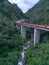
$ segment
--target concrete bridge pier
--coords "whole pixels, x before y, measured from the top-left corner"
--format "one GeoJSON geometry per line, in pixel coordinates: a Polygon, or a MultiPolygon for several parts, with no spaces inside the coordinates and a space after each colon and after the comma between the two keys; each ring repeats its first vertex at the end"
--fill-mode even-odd
{"type": "Polygon", "coordinates": [[[34,47],[38,42],[39,44],[40,38],[40,30],[34,28],[34,47]]]}
{"type": "Polygon", "coordinates": [[[26,28],[23,26],[21,26],[21,35],[25,40],[26,36],[26,28]]]}
{"type": "Polygon", "coordinates": [[[16,27],[20,32],[20,25],[16,25],[16,27]]]}

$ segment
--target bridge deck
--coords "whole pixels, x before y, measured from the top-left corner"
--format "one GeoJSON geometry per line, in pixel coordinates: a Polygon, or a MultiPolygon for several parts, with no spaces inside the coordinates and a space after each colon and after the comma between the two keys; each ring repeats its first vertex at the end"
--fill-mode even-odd
{"type": "Polygon", "coordinates": [[[23,22],[19,22],[21,21],[15,23],[21,25],[22,25],[26,27],[30,27],[39,29],[49,31],[49,26],[40,25],[38,24],[34,24],[23,22]]]}

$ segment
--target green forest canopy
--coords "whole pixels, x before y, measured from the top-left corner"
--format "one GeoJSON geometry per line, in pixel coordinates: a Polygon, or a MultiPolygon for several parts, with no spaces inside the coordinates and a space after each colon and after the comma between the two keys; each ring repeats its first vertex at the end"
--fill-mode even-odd
{"type": "Polygon", "coordinates": [[[20,34],[16,28],[16,26],[14,22],[16,20],[18,20],[24,18],[24,14],[23,13],[18,7],[16,4],[12,4],[7,0],[0,0],[0,65],[17,65],[20,51],[21,50],[24,43],[24,39],[22,38],[20,34]]]}
{"type": "Polygon", "coordinates": [[[45,25],[49,25],[49,0],[38,0],[40,1],[25,14],[29,17],[30,24],[31,23],[33,23],[45,25]]]}

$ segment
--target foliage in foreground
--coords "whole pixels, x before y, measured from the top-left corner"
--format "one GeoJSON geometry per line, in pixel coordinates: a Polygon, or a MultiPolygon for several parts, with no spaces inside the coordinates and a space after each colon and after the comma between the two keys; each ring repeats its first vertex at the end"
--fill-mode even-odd
{"type": "Polygon", "coordinates": [[[24,43],[24,41],[20,35],[20,34],[16,28],[14,22],[8,21],[6,21],[0,20],[0,65],[17,65],[18,59],[18,58],[20,51],[21,50],[24,43]]]}
{"type": "Polygon", "coordinates": [[[26,58],[26,65],[49,65],[49,42],[44,42],[46,43],[41,43],[36,46],[36,48],[28,48],[26,51],[25,60],[26,58]]]}

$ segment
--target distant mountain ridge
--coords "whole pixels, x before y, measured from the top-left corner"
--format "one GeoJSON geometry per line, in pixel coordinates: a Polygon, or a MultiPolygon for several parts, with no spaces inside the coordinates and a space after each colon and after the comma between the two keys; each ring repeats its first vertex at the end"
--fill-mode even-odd
{"type": "Polygon", "coordinates": [[[21,10],[16,4],[12,4],[7,0],[0,0],[0,18],[2,18],[12,20],[16,20],[23,19],[25,16],[21,10]]]}
{"type": "Polygon", "coordinates": [[[40,1],[25,14],[29,17],[30,24],[31,23],[33,23],[45,25],[49,25],[49,0],[38,0],[40,1]]]}

